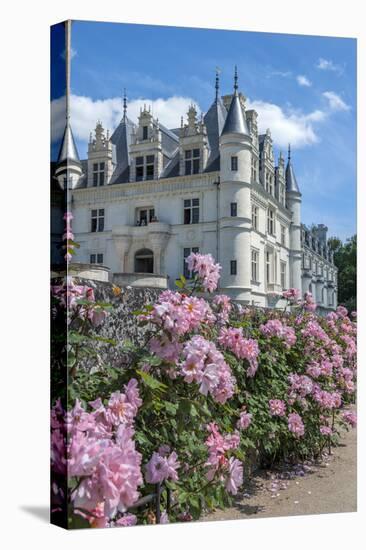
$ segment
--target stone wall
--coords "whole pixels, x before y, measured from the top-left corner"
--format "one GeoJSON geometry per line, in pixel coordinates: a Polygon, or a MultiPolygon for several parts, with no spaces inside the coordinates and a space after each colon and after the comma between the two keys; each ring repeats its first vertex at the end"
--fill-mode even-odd
{"type": "Polygon", "coordinates": [[[135,316],[132,312],[142,309],[144,305],[154,303],[162,290],[151,288],[122,288],[120,296],[115,296],[112,289],[112,284],[93,280],[75,278],[74,283],[93,287],[96,301],[108,303],[112,304],[113,308],[101,326],[95,330],[101,337],[112,339],[116,341],[116,345],[102,344],[95,342],[92,344],[98,351],[99,359],[95,358],[88,359],[88,364],[83,363],[89,369],[98,367],[98,363],[103,364],[109,364],[115,367],[122,366],[126,363],[126,355],[123,351],[123,343],[129,340],[136,344],[141,345],[145,342],[145,337],[146,329],[138,324],[135,316]]]}

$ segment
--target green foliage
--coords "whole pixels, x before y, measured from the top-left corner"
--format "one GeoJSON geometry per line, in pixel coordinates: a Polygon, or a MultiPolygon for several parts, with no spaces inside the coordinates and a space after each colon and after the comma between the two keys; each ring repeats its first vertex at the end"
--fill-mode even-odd
{"type": "Polygon", "coordinates": [[[339,239],[335,237],[329,239],[330,248],[334,251],[334,262],[338,269],[338,302],[346,306],[350,311],[357,310],[357,237],[355,234],[344,243],[339,239]]]}

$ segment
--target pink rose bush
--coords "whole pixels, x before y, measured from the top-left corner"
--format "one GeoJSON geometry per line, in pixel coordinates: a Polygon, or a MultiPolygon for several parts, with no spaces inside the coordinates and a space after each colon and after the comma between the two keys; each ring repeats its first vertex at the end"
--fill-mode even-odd
{"type": "MultiPolygon", "coordinates": [[[[303,298],[295,288],[284,291],[283,298],[289,307],[284,310],[263,310],[235,305],[227,296],[217,293],[221,269],[210,255],[192,254],[186,261],[193,278],[186,281],[183,276],[177,283],[178,291],[167,290],[160,293],[155,303],[146,305],[134,318],[141,332],[139,342],[118,342],[117,365],[104,365],[94,348],[89,351],[88,344],[95,338],[97,346],[112,345],[102,332],[108,315],[114,312],[96,298],[98,290],[69,279],[52,287],[55,315],[67,312],[69,338],[65,362],[54,367],[58,373],[67,368],[70,375],[68,407],[62,406],[66,400],[54,399],[51,414],[51,445],[53,514],[72,509],[71,526],[122,527],[139,524],[195,520],[209,509],[230,505],[232,498],[242,490],[245,463],[250,462],[253,452],[266,464],[275,460],[320,457],[324,448],[337,443],[340,430],[356,427],[357,418],[353,408],[357,383],[356,356],[357,323],[342,306],[325,317],[318,316],[313,298],[308,292],[303,298]]],[[[71,238],[69,225],[65,233],[71,238]]]]}
{"type": "Polygon", "coordinates": [[[51,463],[53,472],[62,473],[67,472],[69,482],[73,488],[70,493],[70,503],[75,511],[80,511],[94,522],[95,527],[115,520],[117,515],[125,513],[139,498],[139,488],[143,483],[141,468],[142,455],[136,450],[134,439],[134,420],[141,403],[136,379],[131,379],[124,389],[123,393],[117,392],[111,396],[105,407],[100,399],[91,403],[92,411],[88,413],[78,400],[69,412],[64,412],[59,400],[51,411],[51,463]],[[94,521],[97,515],[98,522],[94,521]]]}
{"type": "Polygon", "coordinates": [[[303,436],[305,432],[305,427],[301,417],[299,414],[294,412],[294,413],[289,414],[288,419],[288,428],[290,432],[294,434],[294,436],[298,438],[303,436]]]}
{"type": "Polygon", "coordinates": [[[200,281],[201,286],[205,291],[212,292],[217,288],[220,276],[221,267],[219,264],[215,263],[214,259],[210,254],[204,255],[196,253],[192,253],[187,259],[187,266],[190,271],[196,272],[197,276],[200,281]]]}
{"type": "Polygon", "coordinates": [[[270,414],[273,416],[277,416],[281,417],[285,416],[286,410],[286,406],[284,401],[279,399],[273,399],[269,400],[269,406],[270,414]]]}
{"type": "Polygon", "coordinates": [[[146,473],[145,478],[148,483],[153,484],[160,483],[165,480],[170,479],[174,481],[178,481],[178,475],[177,471],[180,466],[180,464],[177,458],[177,454],[173,451],[169,456],[165,456],[159,452],[154,452],[150,460],[146,466],[146,473]]]}
{"type": "Polygon", "coordinates": [[[236,495],[243,482],[243,467],[239,460],[233,456],[229,457],[230,451],[237,449],[239,447],[240,437],[238,433],[228,434],[224,436],[220,433],[218,427],[214,422],[206,426],[210,434],[205,443],[209,452],[209,456],[205,466],[209,467],[206,475],[209,482],[217,478],[224,483],[226,489],[231,495],[236,495]]]}

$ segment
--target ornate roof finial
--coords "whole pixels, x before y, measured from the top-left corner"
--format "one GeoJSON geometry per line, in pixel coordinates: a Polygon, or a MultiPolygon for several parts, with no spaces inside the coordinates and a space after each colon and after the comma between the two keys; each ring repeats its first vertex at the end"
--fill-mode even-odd
{"type": "Polygon", "coordinates": [[[215,87],[216,92],[215,95],[215,99],[217,102],[219,95],[219,78],[220,70],[217,66],[216,68],[216,72],[215,87]]]}
{"type": "Polygon", "coordinates": [[[125,121],[127,114],[127,103],[126,88],[124,88],[123,103],[123,118],[125,121]]]}
{"type": "Polygon", "coordinates": [[[234,93],[237,94],[238,86],[238,78],[237,69],[237,65],[235,65],[234,80],[234,93]]]}
{"type": "Polygon", "coordinates": [[[288,147],[288,160],[290,163],[291,157],[291,147],[289,142],[288,147]]]}

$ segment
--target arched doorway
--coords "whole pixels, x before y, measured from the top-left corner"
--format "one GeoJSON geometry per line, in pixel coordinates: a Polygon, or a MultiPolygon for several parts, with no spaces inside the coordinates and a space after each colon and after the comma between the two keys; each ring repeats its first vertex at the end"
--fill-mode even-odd
{"type": "Polygon", "coordinates": [[[135,253],[134,266],[134,273],[154,273],[154,259],[153,252],[148,249],[140,249],[135,253]]]}

